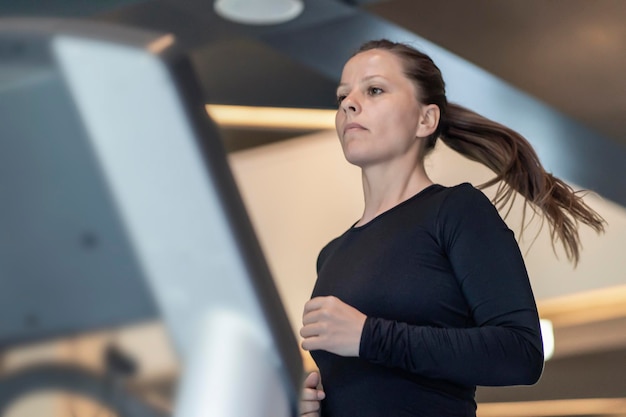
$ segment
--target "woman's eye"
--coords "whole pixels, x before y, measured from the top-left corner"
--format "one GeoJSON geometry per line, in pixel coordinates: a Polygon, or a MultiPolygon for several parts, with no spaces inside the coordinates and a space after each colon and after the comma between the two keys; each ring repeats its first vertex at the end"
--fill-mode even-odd
{"type": "Polygon", "coordinates": [[[336,99],[337,106],[338,105],[340,105],[345,98],[347,96],[343,95],[338,95],[336,99]]]}
{"type": "Polygon", "coordinates": [[[381,88],[375,87],[370,87],[368,90],[368,94],[371,95],[378,95],[384,92],[383,91],[381,88]]]}

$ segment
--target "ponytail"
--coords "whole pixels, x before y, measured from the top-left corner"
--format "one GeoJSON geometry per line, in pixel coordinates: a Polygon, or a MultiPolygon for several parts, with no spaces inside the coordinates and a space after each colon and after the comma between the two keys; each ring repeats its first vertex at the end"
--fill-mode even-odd
{"type": "Polygon", "coordinates": [[[516,132],[459,105],[448,103],[442,116],[440,137],[447,146],[469,159],[481,163],[491,169],[497,176],[478,187],[482,189],[500,183],[493,201],[500,211],[508,204],[513,205],[516,193],[520,194],[531,206],[537,212],[543,215],[548,222],[553,248],[557,240],[561,241],[568,259],[576,265],[579,259],[581,243],[577,228],[579,223],[587,225],[599,233],[604,231],[605,220],[583,201],[583,195],[573,190],[569,185],[544,170],[534,150],[525,138],[516,132]]]}

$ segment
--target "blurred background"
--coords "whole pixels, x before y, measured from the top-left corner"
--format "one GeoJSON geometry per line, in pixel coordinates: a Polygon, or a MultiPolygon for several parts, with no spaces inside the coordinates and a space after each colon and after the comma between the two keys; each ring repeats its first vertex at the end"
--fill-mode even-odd
{"type": "MultiPolygon", "coordinates": [[[[301,310],[313,286],[317,253],[326,242],[341,233],[360,216],[362,205],[360,173],[344,161],[333,129],[335,91],[343,63],[360,43],[372,38],[386,37],[409,43],[429,53],[440,66],[448,84],[449,98],[521,131],[534,145],[547,168],[576,187],[591,190],[584,199],[608,221],[607,232],[599,237],[585,228],[581,232],[583,248],[580,264],[575,269],[560,250],[553,251],[548,231],[535,219],[527,217],[523,236],[521,208],[517,205],[505,219],[518,236],[525,257],[542,318],[549,320],[553,327],[554,351],[537,386],[478,389],[478,416],[626,416],[626,184],[625,179],[626,145],[626,10],[622,0],[429,0],[305,0],[302,12],[290,21],[270,25],[235,23],[218,15],[211,0],[0,1],[0,15],[65,17],[101,21],[173,34],[189,51],[203,89],[208,113],[217,121],[230,162],[295,332],[299,329],[301,310]]],[[[0,369],[4,375],[29,364],[53,361],[79,364],[100,373],[105,368],[105,347],[115,344],[136,367],[125,381],[131,390],[165,411],[170,410],[180,369],[162,325],[157,321],[90,333],[0,352],[0,369]]],[[[110,412],[83,399],[49,391],[21,398],[6,414],[12,417],[105,415],[110,412]]],[[[489,171],[441,146],[426,161],[433,180],[449,186],[466,181],[478,185],[492,177],[489,171]]],[[[306,368],[315,367],[303,352],[306,368]]]]}

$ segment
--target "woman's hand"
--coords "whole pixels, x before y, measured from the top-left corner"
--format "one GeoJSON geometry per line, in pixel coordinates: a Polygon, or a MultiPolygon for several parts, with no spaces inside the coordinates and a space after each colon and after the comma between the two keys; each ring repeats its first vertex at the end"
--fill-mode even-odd
{"type": "Polygon", "coordinates": [[[323,390],[318,388],[321,382],[319,372],[311,372],[304,381],[304,387],[302,391],[300,405],[300,413],[301,417],[320,417],[320,401],[325,398],[325,394],[323,390]]]}
{"type": "Polygon", "coordinates": [[[366,317],[365,315],[353,307],[332,296],[326,297],[316,297],[310,300],[305,304],[303,316],[303,326],[299,332],[304,339],[301,347],[306,350],[323,350],[343,356],[358,356],[361,336],[366,317]]]}

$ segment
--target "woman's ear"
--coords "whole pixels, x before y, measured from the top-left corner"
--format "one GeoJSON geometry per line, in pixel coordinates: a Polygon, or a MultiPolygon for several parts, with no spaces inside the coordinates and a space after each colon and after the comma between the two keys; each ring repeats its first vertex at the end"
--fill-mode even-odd
{"type": "Polygon", "coordinates": [[[416,137],[422,138],[423,137],[427,137],[434,133],[438,126],[440,118],[440,111],[439,107],[435,104],[430,104],[421,107],[420,117],[416,132],[416,137]]]}

